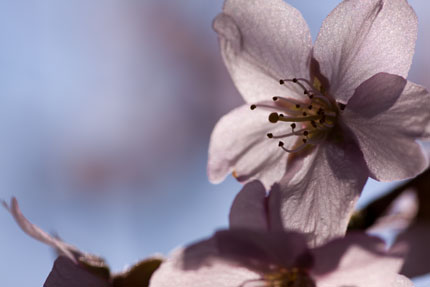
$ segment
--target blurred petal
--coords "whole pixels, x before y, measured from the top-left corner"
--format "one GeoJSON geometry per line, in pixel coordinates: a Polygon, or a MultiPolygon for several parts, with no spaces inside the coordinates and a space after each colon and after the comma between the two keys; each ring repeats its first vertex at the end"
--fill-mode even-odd
{"type": "Polygon", "coordinates": [[[406,0],[350,0],[341,2],[324,21],[316,41],[313,55],[319,63],[323,75],[328,78],[332,95],[339,101],[346,103],[353,94],[355,89],[365,80],[380,72],[385,72],[399,75],[406,78],[412,61],[417,35],[417,16],[406,0]]]}
{"type": "Polygon", "coordinates": [[[97,276],[89,272],[73,262],[68,257],[61,256],[56,259],[53,268],[48,277],[43,287],[81,287],[85,286],[98,287],[107,287],[111,286],[107,280],[103,280],[97,276]]]}
{"type": "Polygon", "coordinates": [[[418,212],[419,203],[418,198],[416,192],[412,189],[406,189],[391,203],[384,215],[378,218],[375,224],[372,225],[366,232],[373,234],[377,234],[380,236],[389,233],[393,239],[394,234],[393,233],[397,234],[407,229],[412,223],[415,219],[418,212]]]}
{"type": "Polygon", "coordinates": [[[308,240],[311,247],[318,246],[333,238],[344,235],[353,209],[357,200],[368,177],[368,172],[361,153],[355,143],[335,143],[327,142],[319,145],[315,152],[305,158],[300,169],[289,171],[280,183],[282,192],[281,201],[281,214],[285,228],[302,232],[308,235],[308,240]]]}
{"type": "Polygon", "coordinates": [[[309,76],[308,67],[312,42],[308,27],[300,12],[281,0],[227,0],[224,5],[223,13],[217,16],[213,25],[219,36],[221,51],[225,63],[239,91],[247,102],[256,102],[269,99],[274,96],[283,96],[286,88],[279,85],[279,79],[309,76]]]}
{"type": "MultiPolygon", "coordinates": [[[[185,270],[184,265],[185,259],[184,250],[176,250],[167,261],[165,261],[153,275],[150,282],[150,287],[174,287],[178,286],[201,287],[211,287],[215,286],[224,287],[239,286],[247,280],[257,279],[260,275],[243,267],[236,266],[232,266],[226,262],[221,260],[214,260],[207,264],[198,266],[194,269],[185,270]]],[[[192,251],[187,253],[187,260],[199,260],[216,252],[215,246],[211,240],[199,243],[199,246],[192,251]]]]}
{"type": "Polygon", "coordinates": [[[362,234],[351,234],[343,238],[332,241],[326,245],[313,250],[315,257],[315,265],[314,272],[318,274],[317,281],[319,287],[344,286],[369,287],[413,286],[412,282],[406,278],[397,274],[402,264],[403,260],[400,254],[390,254],[385,251],[385,245],[382,240],[362,234]],[[333,268],[334,264],[337,271],[329,273],[327,271],[333,268]]]}
{"type": "Polygon", "coordinates": [[[268,224],[267,207],[266,209],[267,194],[264,187],[260,181],[253,181],[246,184],[235,198],[230,211],[229,220],[229,224],[230,228],[242,228],[262,230],[268,231],[269,227],[268,224]]]}
{"type": "Polygon", "coordinates": [[[430,263],[429,265],[430,251],[429,245],[430,239],[430,226],[427,222],[414,225],[401,234],[397,240],[398,243],[402,243],[406,242],[410,248],[409,254],[407,256],[405,260],[404,266],[402,268],[401,273],[409,277],[414,277],[424,275],[430,272],[430,263]]]}
{"type": "Polygon", "coordinates": [[[357,139],[372,177],[381,181],[393,181],[413,177],[422,172],[428,165],[428,160],[421,147],[416,140],[427,136],[426,130],[430,124],[430,95],[425,89],[398,76],[384,73],[379,73],[360,85],[349,102],[343,114],[345,122],[353,131],[357,139]]]}
{"type": "Polygon", "coordinates": [[[68,257],[72,262],[77,263],[77,259],[74,254],[80,254],[80,251],[76,248],[58,239],[51,236],[35,225],[26,219],[19,208],[18,202],[14,196],[11,201],[11,205],[9,206],[3,200],[3,204],[13,216],[15,220],[24,232],[35,239],[48,245],[58,250],[62,254],[68,257]]]}
{"type": "MultiPolygon", "coordinates": [[[[267,133],[270,132],[281,134],[285,132],[283,125],[274,125],[268,121],[268,112],[258,108],[252,111],[250,110],[249,106],[242,106],[232,111],[220,119],[212,132],[209,149],[208,168],[208,172],[209,180],[214,183],[218,183],[222,181],[229,172],[234,172],[234,174],[239,181],[247,181],[257,178],[268,188],[272,184],[280,179],[284,174],[286,169],[288,153],[281,150],[276,143],[267,138],[267,133]]],[[[289,144],[288,140],[293,142],[296,137],[289,137],[285,142],[289,144]]]]}
{"type": "Polygon", "coordinates": [[[304,236],[301,234],[293,232],[268,232],[234,229],[236,230],[224,230],[216,232],[213,238],[216,242],[219,254],[221,258],[263,273],[273,271],[273,266],[280,267],[290,268],[292,267],[311,268],[313,264],[313,260],[306,243],[304,236]]]}

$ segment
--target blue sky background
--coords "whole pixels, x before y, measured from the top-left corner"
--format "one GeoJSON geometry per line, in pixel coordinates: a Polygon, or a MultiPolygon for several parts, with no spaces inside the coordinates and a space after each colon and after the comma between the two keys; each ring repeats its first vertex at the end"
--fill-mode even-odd
{"type": "MultiPolygon", "coordinates": [[[[0,198],[17,197],[24,213],[32,222],[86,251],[104,256],[114,271],[120,271],[127,265],[156,253],[166,254],[176,247],[210,235],[214,230],[226,226],[230,203],[242,186],[230,177],[220,185],[211,185],[206,178],[207,149],[211,129],[218,118],[241,102],[222,63],[215,34],[211,28],[212,19],[221,11],[222,1],[114,0],[75,1],[31,0],[1,0],[0,5],[0,181],[0,198]]],[[[0,210],[0,286],[42,286],[55,258],[51,249],[28,237],[20,230],[7,212],[0,210]]],[[[420,18],[420,33],[410,79],[421,84],[430,84],[430,41],[429,20],[430,2],[421,0],[410,1],[420,18]]],[[[310,1],[296,0],[288,2],[300,10],[308,22],[314,39],[323,19],[340,1],[310,1]]],[[[394,185],[370,181],[366,187],[361,204],[394,185]]]]}

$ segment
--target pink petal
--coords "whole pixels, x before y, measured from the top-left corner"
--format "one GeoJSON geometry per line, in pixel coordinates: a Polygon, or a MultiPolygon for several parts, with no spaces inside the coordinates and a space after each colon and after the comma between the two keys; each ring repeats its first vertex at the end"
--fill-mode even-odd
{"type": "MultiPolygon", "coordinates": [[[[249,106],[242,106],[232,111],[228,114],[221,118],[215,127],[210,140],[208,164],[208,172],[209,180],[214,183],[221,182],[229,172],[233,172],[239,181],[248,181],[252,179],[258,179],[268,188],[282,177],[286,169],[288,154],[283,151],[278,147],[277,143],[267,137],[267,133],[270,132],[281,134],[285,132],[283,125],[274,125],[268,121],[268,111],[257,108],[251,112],[249,106]]],[[[291,137],[286,140],[286,144],[295,140],[295,137],[291,137]]]]}
{"type": "Polygon", "coordinates": [[[261,182],[257,181],[253,181],[246,184],[235,198],[230,211],[229,220],[229,224],[230,228],[242,228],[262,230],[269,230],[266,204],[267,198],[267,194],[265,189],[261,182]]]}
{"type": "Polygon", "coordinates": [[[267,0],[263,1],[251,0],[227,0],[224,5],[223,13],[216,18],[213,25],[219,36],[221,51],[224,61],[239,91],[247,102],[256,102],[269,99],[274,96],[282,96],[285,92],[285,87],[279,85],[280,78],[309,77],[308,66],[312,44],[310,33],[307,25],[300,12],[281,0],[267,0]]]}
{"type": "Polygon", "coordinates": [[[56,259],[53,268],[48,277],[43,287],[81,287],[85,286],[92,287],[107,287],[111,286],[107,280],[103,280],[95,275],[89,272],[82,268],[66,257],[61,256],[56,259]]]}
{"type": "Polygon", "coordinates": [[[414,11],[408,4],[406,0],[348,0],[338,5],[325,20],[315,43],[314,56],[320,65],[322,74],[328,78],[332,95],[339,101],[346,103],[353,94],[355,89],[365,80],[377,73],[382,72],[396,74],[406,78],[412,61],[417,35],[417,18],[414,11]]]}
{"type": "Polygon", "coordinates": [[[76,258],[74,254],[81,254],[81,252],[76,248],[58,239],[51,236],[25,218],[20,209],[17,201],[14,196],[9,207],[5,201],[3,204],[13,216],[15,220],[24,232],[35,239],[44,243],[58,250],[62,254],[68,257],[72,262],[77,263],[76,258]]]}
{"type": "Polygon", "coordinates": [[[401,256],[404,253],[398,254],[387,253],[385,250],[385,244],[379,239],[361,234],[349,234],[345,238],[332,241],[328,244],[314,250],[315,260],[314,272],[316,274],[316,280],[319,287],[343,286],[372,287],[413,286],[412,282],[406,278],[397,274],[402,264],[403,260],[401,256]],[[337,266],[332,272],[333,266],[337,266]]]}
{"type": "Polygon", "coordinates": [[[403,179],[416,176],[428,166],[428,161],[416,139],[426,137],[425,130],[430,124],[430,95],[424,88],[409,82],[398,76],[381,73],[371,78],[358,87],[354,95],[349,102],[343,114],[345,123],[352,129],[357,139],[372,177],[381,181],[390,181],[403,179]]]}
{"type": "Polygon", "coordinates": [[[292,170],[287,173],[284,179],[280,184],[282,192],[281,201],[281,214],[285,228],[299,231],[309,235],[309,243],[312,247],[320,245],[334,237],[343,236],[346,230],[350,216],[368,176],[368,171],[358,147],[353,143],[327,143],[321,143],[314,152],[303,160],[302,167],[298,170],[292,170]]]}
{"type": "MultiPolygon", "coordinates": [[[[150,282],[150,287],[175,287],[179,286],[196,287],[212,287],[214,286],[225,287],[241,286],[245,281],[259,278],[258,274],[243,267],[238,266],[234,266],[222,260],[214,260],[207,264],[197,267],[194,269],[184,269],[184,250],[177,250],[172,254],[168,260],[164,262],[152,276],[150,282]]],[[[195,256],[199,259],[216,251],[212,241],[207,241],[206,246],[201,245],[199,250],[195,250],[195,254],[187,254],[188,258],[191,256],[195,256]]]]}

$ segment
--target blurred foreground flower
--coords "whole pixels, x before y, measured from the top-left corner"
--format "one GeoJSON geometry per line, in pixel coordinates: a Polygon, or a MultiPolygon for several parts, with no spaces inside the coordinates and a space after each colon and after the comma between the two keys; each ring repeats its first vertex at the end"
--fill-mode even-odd
{"type": "Polygon", "coordinates": [[[316,234],[312,244],[321,244],[327,240],[344,234],[351,212],[368,176],[381,181],[390,181],[414,177],[425,169],[429,163],[416,139],[429,138],[430,112],[430,95],[424,88],[405,80],[411,64],[417,32],[417,21],[415,13],[405,0],[343,1],[325,20],[313,48],[308,26],[298,11],[281,0],[260,1],[226,0],[222,13],[214,20],[214,28],[218,34],[223,58],[237,87],[247,103],[224,116],[218,123],[213,132],[209,149],[208,172],[211,182],[221,182],[229,171],[241,182],[258,177],[266,187],[279,180],[282,188],[282,213],[287,228],[316,234]],[[277,145],[269,141],[274,139],[280,140],[277,145]]]}
{"type": "Polygon", "coordinates": [[[309,250],[306,245],[304,238],[298,233],[264,232],[236,229],[216,232],[213,237],[190,246],[184,250],[177,250],[154,274],[151,280],[151,287],[186,286],[210,287],[215,286],[235,287],[268,286],[299,286],[303,287],[346,286],[366,287],[371,286],[414,286],[406,277],[397,274],[402,264],[401,253],[392,251],[389,255],[385,250],[385,245],[381,240],[362,234],[351,234],[342,239],[338,239],[318,248],[309,250]]]}
{"type": "Polygon", "coordinates": [[[279,202],[280,190],[276,184],[268,195],[260,181],[254,181],[245,185],[234,201],[230,213],[230,230],[219,231],[211,238],[192,245],[184,250],[177,250],[155,273],[151,281],[151,286],[158,287],[181,286],[235,286],[247,287],[256,286],[298,286],[302,287],[327,286],[413,286],[410,281],[397,273],[401,267],[406,250],[405,245],[399,244],[388,252],[383,242],[379,239],[358,233],[350,234],[344,238],[334,240],[323,246],[313,249],[308,249],[305,235],[297,233],[284,231],[280,215],[279,202]]]}
{"type": "Polygon", "coordinates": [[[19,208],[16,198],[12,198],[10,206],[5,202],[2,202],[4,207],[10,212],[22,230],[30,236],[54,248],[59,255],[54,264],[53,268],[46,281],[43,287],[80,287],[84,286],[103,287],[145,287],[149,285],[149,281],[154,271],[160,266],[162,259],[158,257],[154,257],[146,259],[137,263],[125,271],[117,274],[111,274],[110,269],[103,259],[95,255],[84,253],[72,245],[68,244],[57,238],[51,236],[25,218],[19,208]]]}

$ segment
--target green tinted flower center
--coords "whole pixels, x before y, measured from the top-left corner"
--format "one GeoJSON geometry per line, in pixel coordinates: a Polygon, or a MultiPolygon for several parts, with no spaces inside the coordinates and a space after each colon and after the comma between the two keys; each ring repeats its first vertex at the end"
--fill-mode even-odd
{"type": "MultiPolygon", "coordinates": [[[[267,119],[274,124],[285,124],[287,132],[282,134],[267,133],[267,138],[280,140],[278,144],[281,148],[287,152],[297,152],[310,145],[315,145],[323,141],[335,126],[340,112],[346,107],[341,104],[337,104],[330,99],[325,93],[323,88],[317,79],[313,85],[307,80],[300,78],[288,79],[280,80],[280,84],[284,85],[290,82],[296,84],[303,90],[304,96],[304,100],[299,100],[280,97],[274,97],[273,100],[276,104],[272,107],[280,112],[272,112],[267,119]],[[299,138],[295,147],[291,149],[286,148],[282,139],[293,136],[299,138]]],[[[260,105],[251,105],[252,110],[260,105]]],[[[262,107],[268,108],[267,105],[262,107]]]]}

